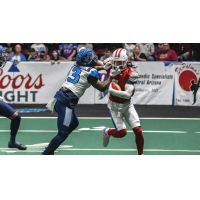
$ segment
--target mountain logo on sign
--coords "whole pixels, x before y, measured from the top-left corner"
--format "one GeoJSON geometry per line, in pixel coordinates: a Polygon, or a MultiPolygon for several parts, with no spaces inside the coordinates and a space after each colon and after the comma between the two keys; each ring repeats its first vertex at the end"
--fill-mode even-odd
{"type": "Polygon", "coordinates": [[[8,71],[9,72],[20,72],[18,68],[17,67],[17,66],[12,65],[8,71]]]}

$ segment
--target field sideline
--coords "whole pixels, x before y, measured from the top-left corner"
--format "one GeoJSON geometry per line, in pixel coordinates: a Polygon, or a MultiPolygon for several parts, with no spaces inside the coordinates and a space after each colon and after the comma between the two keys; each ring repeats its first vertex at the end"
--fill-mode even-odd
{"type": "MultiPolygon", "coordinates": [[[[140,118],[145,139],[144,152],[145,155],[200,155],[200,133],[199,124],[200,118],[140,118]]],[[[78,127],[59,148],[55,154],[58,155],[137,155],[135,140],[134,134],[129,126],[127,124],[128,133],[125,137],[120,139],[116,138],[111,138],[110,142],[107,148],[102,147],[102,131],[105,126],[114,128],[110,117],[79,117],[79,121],[80,123],[78,127]]],[[[20,151],[16,149],[9,149],[7,145],[9,138],[9,126],[10,120],[1,117],[0,130],[0,155],[40,155],[44,148],[57,133],[56,117],[22,117],[21,124],[17,137],[17,140],[24,144],[28,147],[26,151],[20,151]]]]}

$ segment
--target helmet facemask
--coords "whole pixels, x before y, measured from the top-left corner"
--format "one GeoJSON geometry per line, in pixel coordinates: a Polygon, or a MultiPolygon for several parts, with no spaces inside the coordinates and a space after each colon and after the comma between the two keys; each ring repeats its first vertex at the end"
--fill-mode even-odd
{"type": "Polygon", "coordinates": [[[113,59],[112,61],[112,65],[119,68],[121,70],[119,71],[124,71],[127,67],[126,63],[127,65],[127,61],[119,59],[113,59]]]}
{"type": "Polygon", "coordinates": [[[5,66],[7,61],[7,57],[5,53],[0,53],[0,69],[4,67],[5,66]]]}

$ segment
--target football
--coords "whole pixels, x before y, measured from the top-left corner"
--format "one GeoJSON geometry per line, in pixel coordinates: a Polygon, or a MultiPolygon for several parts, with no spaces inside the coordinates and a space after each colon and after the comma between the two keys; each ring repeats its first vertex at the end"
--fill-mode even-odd
{"type": "Polygon", "coordinates": [[[121,90],[120,86],[116,83],[115,82],[111,82],[111,87],[115,90],[121,91],[121,90]]]}

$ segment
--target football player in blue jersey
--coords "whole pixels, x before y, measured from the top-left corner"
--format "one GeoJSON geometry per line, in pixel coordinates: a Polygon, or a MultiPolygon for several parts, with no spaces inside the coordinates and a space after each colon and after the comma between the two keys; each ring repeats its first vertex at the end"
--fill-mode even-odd
{"type": "Polygon", "coordinates": [[[50,143],[42,154],[43,155],[53,155],[55,150],[58,148],[61,143],[65,141],[69,134],[78,126],[79,122],[75,112],[75,108],[80,98],[91,85],[100,91],[104,92],[109,86],[111,82],[112,78],[120,73],[120,68],[114,67],[110,70],[110,74],[105,82],[101,82],[98,78],[98,72],[95,66],[104,66],[102,62],[98,60],[98,58],[93,50],[88,48],[84,48],[78,53],[76,63],[72,67],[69,72],[60,90],[55,94],[54,99],[49,102],[47,106],[51,111],[55,110],[58,115],[57,124],[58,130],[58,134],[52,139],[50,143]]]}
{"type": "MultiPolygon", "coordinates": [[[[20,124],[21,117],[20,116],[13,108],[3,101],[3,97],[0,96],[0,115],[6,117],[10,119],[11,121],[10,130],[11,128],[10,140],[8,143],[8,147],[11,148],[16,148],[20,150],[26,150],[27,148],[25,145],[21,144],[20,143],[16,141],[16,137],[20,124]]],[[[0,70],[6,65],[7,59],[6,53],[4,47],[0,45],[0,70]]]]}

